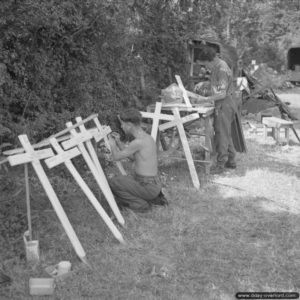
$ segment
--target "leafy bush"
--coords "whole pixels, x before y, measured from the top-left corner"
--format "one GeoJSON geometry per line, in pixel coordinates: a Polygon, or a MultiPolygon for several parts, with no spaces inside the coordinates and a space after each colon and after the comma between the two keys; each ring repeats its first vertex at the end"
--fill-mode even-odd
{"type": "MultiPolygon", "coordinates": [[[[269,28],[277,20],[273,20],[274,10],[268,10],[268,19],[263,23],[260,19],[256,21],[261,4],[258,0],[234,3],[230,0],[198,1],[144,0],[134,1],[111,0],[25,0],[21,1],[9,0],[1,0],[0,12],[0,115],[1,125],[8,130],[10,134],[0,135],[2,142],[13,142],[18,134],[27,133],[32,141],[37,141],[65,127],[64,123],[79,115],[85,117],[92,113],[99,113],[99,117],[103,123],[109,122],[114,114],[125,106],[134,106],[141,108],[156,101],[161,89],[173,82],[175,74],[180,74],[185,83],[187,76],[187,66],[186,43],[188,39],[207,29],[217,32],[220,38],[226,36],[227,29],[226,24],[232,25],[231,32],[236,39],[241,55],[250,60],[255,53],[261,57],[267,57],[267,47],[258,51],[257,47],[265,45],[259,24],[264,24],[261,28],[269,28]],[[232,23],[227,23],[229,15],[232,23]]],[[[281,24],[276,32],[276,37],[284,32],[281,17],[281,24]]],[[[277,57],[274,49],[271,60],[273,64],[277,57]]],[[[273,37],[268,35],[268,41],[273,37]]]]}

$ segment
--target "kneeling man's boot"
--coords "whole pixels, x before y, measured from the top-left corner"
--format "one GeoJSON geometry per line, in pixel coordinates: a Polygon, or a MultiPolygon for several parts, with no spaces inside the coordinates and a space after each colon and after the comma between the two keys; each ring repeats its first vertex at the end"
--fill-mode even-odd
{"type": "Polygon", "coordinates": [[[237,166],[236,163],[227,161],[225,164],[225,168],[234,169],[236,169],[237,166]]]}

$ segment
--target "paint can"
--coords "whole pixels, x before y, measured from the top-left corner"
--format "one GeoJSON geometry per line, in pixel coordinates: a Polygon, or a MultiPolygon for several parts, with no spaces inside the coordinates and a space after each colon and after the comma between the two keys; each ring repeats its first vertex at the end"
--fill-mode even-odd
{"type": "Polygon", "coordinates": [[[53,278],[30,278],[29,281],[29,291],[30,295],[51,295],[54,293],[55,283],[53,278]]]}
{"type": "Polygon", "coordinates": [[[26,254],[26,259],[28,263],[30,263],[34,264],[39,262],[40,255],[39,254],[39,241],[37,240],[29,240],[29,231],[26,231],[23,236],[26,254]]]}

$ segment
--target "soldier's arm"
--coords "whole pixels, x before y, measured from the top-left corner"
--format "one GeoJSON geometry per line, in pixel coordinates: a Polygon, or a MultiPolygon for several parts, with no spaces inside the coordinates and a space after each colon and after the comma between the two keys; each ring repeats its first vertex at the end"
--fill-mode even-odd
{"type": "Polygon", "coordinates": [[[221,69],[218,74],[218,79],[216,83],[211,86],[212,90],[212,95],[210,96],[199,96],[196,102],[196,103],[207,102],[213,102],[217,101],[222,100],[227,96],[227,91],[229,83],[229,79],[228,75],[226,71],[221,69]]]}

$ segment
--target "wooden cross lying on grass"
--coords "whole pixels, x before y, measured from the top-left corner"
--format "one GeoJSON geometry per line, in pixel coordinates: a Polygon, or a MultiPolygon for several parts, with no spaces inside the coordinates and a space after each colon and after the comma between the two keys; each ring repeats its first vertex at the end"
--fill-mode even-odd
{"type": "Polygon", "coordinates": [[[174,116],[174,120],[159,126],[159,131],[163,131],[169,128],[176,126],[178,130],[179,135],[183,148],[185,154],[189,169],[192,179],[194,187],[198,190],[200,188],[200,184],[199,180],[194,163],[193,159],[188,142],[185,132],[183,124],[197,119],[199,118],[199,114],[198,113],[194,113],[181,118],[178,108],[174,108],[172,109],[174,116]]]}
{"type": "Polygon", "coordinates": [[[72,175],[80,187],[87,197],[104,221],[114,235],[121,243],[125,243],[123,238],[121,234],[109,217],[106,212],[102,207],[96,197],[82,178],[77,170],[72,163],[71,159],[81,154],[80,150],[76,147],[66,151],[64,151],[55,138],[51,138],[50,143],[57,153],[58,154],[54,156],[45,160],[45,162],[50,169],[60,164],[64,163],[64,164],[72,175]]]}
{"type": "Polygon", "coordinates": [[[20,135],[19,138],[25,152],[26,153],[9,156],[8,159],[9,163],[13,166],[26,163],[31,163],[46,193],[55,211],[77,254],[84,263],[88,264],[86,258],[86,254],[71,224],[65,212],[62,207],[56,194],[41,164],[40,160],[50,157],[54,155],[52,149],[47,149],[35,151],[28,139],[27,135],[20,135]]]}
{"type": "MultiPolygon", "coordinates": [[[[88,146],[91,142],[90,141],[93,137],[88,131],[83,133],[77,133],[76,129],[71,129],[71,132],[72,138],[62,143],[64,149],[67,150],[73,147],[78,147],[84,159],[92,173],[96,181],[109,204],[118,221],[122,225],[126,224],[125,223],[124,219],[120,212],[108,183],[106,177],[100,164],[97,157],[93,155],[94,162],[92,159],[86,149],[84,145],[86,141],[88,146]]],[[[73,123],[69,122],[65,125],[70,128],[71,128],[73,123]]]]}

